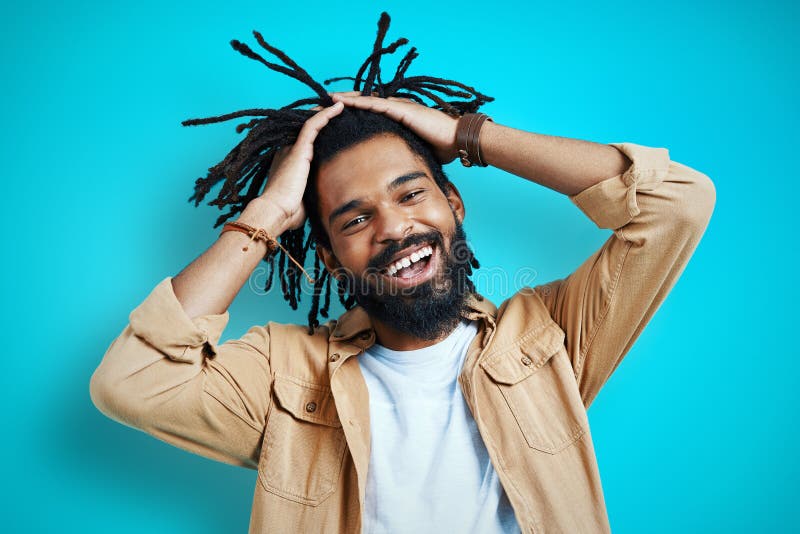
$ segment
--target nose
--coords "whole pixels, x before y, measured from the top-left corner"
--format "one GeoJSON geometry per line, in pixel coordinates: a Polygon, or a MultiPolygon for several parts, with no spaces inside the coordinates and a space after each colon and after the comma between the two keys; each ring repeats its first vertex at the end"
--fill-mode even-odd
{"type": "Polygon", "coordinates": [[[380,212],[375,214],[375,240],[379,243],[384,243],[388,241],[400,241],[409,235],[413,226],[413,220],[407,212],[401,208],[397,207],[388,207],[380,210],[380,212]]]}

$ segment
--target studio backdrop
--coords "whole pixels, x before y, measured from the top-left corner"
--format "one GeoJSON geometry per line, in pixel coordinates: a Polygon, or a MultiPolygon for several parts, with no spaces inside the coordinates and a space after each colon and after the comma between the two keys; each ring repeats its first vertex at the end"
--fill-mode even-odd
{"type": "MultiPolygon", "coordinates": [[[[495,98],[482,109],[500,124],[533,132],[605,143],[626,142],[668,149],[671,158],[711,176],[717,191],[716,207],[705,235],[678,283],[588,411],[611,527],[615,533],[793,532],[800,528],[794,507],[798,491],[797,373],[800,368],[795,347],[797,236],[795,156],[798,144],[798,6],[793,3],[502,2],[482,3],[397,2],[352,4],[329,2],[129,2],[8,2],[0,8],[3,210],[5,362],[2,374],[4,532],[167,533],[246,533],[257,473],[194,456],[105,418],[89,400],[89,379],[110,344],[126,324],[130,313],[165,276],[174,276],[216,240],[216,207],[189,203],[194,184],[241,139],[230,122],[196,128],[182,127],[180,121],[242,109],[279,106],[309,95],[306,87],[234,52],[230,40],[252,41],[252,29],[288,53],[317,79],[353,74],[367,55],[381,10],[393,16],[388,40],[406,36],[419,52],[409,74],[431,74],[465,82],[495,98]]],[[[444,169],[462,193],[466,207],[465,230],[481,264],[475,278],[479,290],[497,305],[520,288],[566,276],[608,238],[564,196],[493,167],[466,169],[456,161],[444,169]],[[496,272],[524,273],[499,283],[496,272]]],[[[252,325],[273,321],[305,324],[308,301],[291,311],[277,289],[263,292],[264,263],[234,301],[222,341],[238,338],[252,325]]],[[[351,89],[351,81],[330,85],[332,91],[351,89]]]]}

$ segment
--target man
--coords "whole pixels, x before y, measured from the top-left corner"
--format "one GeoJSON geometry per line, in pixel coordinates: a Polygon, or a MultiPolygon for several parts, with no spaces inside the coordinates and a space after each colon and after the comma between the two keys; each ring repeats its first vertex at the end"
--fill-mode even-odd
{"type": "Polygon", "coordinates": [[[219,344],[232,300],[269,249],[267,242],[241,232],[224,231],[211,247],[175,277],[166,277],[130,315],[130,323],[110,346],[91,381],[91,396],[98,408],[111,417],[194,453],[258,470],[250,532],[609,532],[609,527],[586,410],[684,269],[710,218],[716,195],[708,176],[670,159],[667,150],[626,143],[606,145],[536,134],[485,121],[462,158],[490,165],[566,194],[597,226],[615,231],[605,244],[567,278],[517,292],[498,307],[476,293],[468,277],[475,262],[461,226],[467,211],[456,186],[444,179],[441,165],[458,157],[465,120],[402,97],[372,96],[368,85],[364,90],[329,94],[333,105],[319,106],[272,165],[264,192],[249,201],[236,221],[275,237],[301,229],[308,218],[324,270],[348,293],[350,309],[337,319],[306,327],[273,322],[251,328],[242,338],[219,344]]]}

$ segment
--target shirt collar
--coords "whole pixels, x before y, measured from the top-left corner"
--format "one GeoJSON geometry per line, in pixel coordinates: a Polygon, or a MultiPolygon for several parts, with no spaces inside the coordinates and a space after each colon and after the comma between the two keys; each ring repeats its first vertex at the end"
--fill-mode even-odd
{"type": "MultiPolygon", "coordinates": [[[[365,310],[361,306],[357,305],[341,315],[329,337],[329,341],[345,341],[359,335],[364,337],[364,332],[371,332],[373,328],[371,319],[365,310]]],[[[467,298],[466,306],[462,316],[467,319],[474,320],[483,318],[494,321],[497,313],[497,308],[490,300],[477,293],[471,293],[467,298]]]]}

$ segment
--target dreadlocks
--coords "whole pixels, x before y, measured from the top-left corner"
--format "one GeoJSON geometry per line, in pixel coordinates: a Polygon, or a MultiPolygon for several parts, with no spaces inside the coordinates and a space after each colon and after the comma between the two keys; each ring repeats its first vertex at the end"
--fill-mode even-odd
{"type": "MultiPolygon", "coordinates": [[[[256,40],[261,47],[279,59],[283,65],[268,61],[245,44],[233,39],[230,44],[239,53],[263,64],[270,69],[294,78],[308,86],[317,96],[298,100],[278,109],[248,109],[213,117],[182,121],[183,126],[210,124],[245,117],[256,117],[236,126],[236,133],[249,130],[244,139],[230,151],[222,161],[209,169],[207,176],[196,180],[193,195],[187,200],[197,207],[215,185],[224,180],[217,198],[207,203],[221,210],[227,205],[231,210],[217,218],[214,229],[239,212],[262,191],[275,155],[280,148],[293,144],[306,120],[315,114],[313,109],[298,109],[306,105],[327,107],[334,103],[326,89],[283,52],[267,43],[259,32],[253,31],[256,40]]],[[[320,164],[342,150],[379,133],[391,133],[399,136],[426,161],[439,187],[444,191],[449,181],[428,144],[405,127],[382,115],[361,110],[345,109],[319,133],[314,145],[314,158],[304,200],[310,228],[307,237],[305,227],[284,232],[279,238],[284,249],[303,266],[309,250],[319,244],[330,247],[328,237],[319,220],[316,186],[313,177],[320,164]]],[[[380,64],[381,57],[393,53],[409,41],[403,37],[384,47],[383,42],[391,20],[387,12],[382,12],[379,19],[377,36],[371,52],[353,77],[340,77],[323,80],[325,85],[341,80],[353,80],[353,89],[364,95],[407,98],[454,116],[475,112],[485,103],[495,99],[457,81],[427,76],[404,76],[410,65],[419,54],[413,46],[401,60],[392,79],[382,82],[380,64]],[[454,97],[464,100],[447,100],[443,97],[454,97]],[[433,101],[427,105],[423,97],[433,101]]],[[[313,297],[308,318],[309,335],[319,324],[318,315],[328,318],[332,274],[321,264],[319,256],[315,253],[313,297]],[[320,300],[324,292],[324,300],[320,309],[320,300]]],[[[302,271],[287,259],[287,253],[281,250],[277,255],[277,266],[283,297],[293,309],[297,309],[302,291],[302,271]]],[[[350,309],[356,300],[337,279],[337,292],[339,300],[345,309],[350,309]]],[[[265,292],[272,288],[275,269],[276,255],[266,258],[268,270],[265,292]]],[[[478,269],[479,263],[470,250],[468,264],[478,269]]],[[[474,292],[474,286],[468,280],[468,289],[474,292]]],[[[467,275],[473,274],[467,265],[467,275]]]]}

